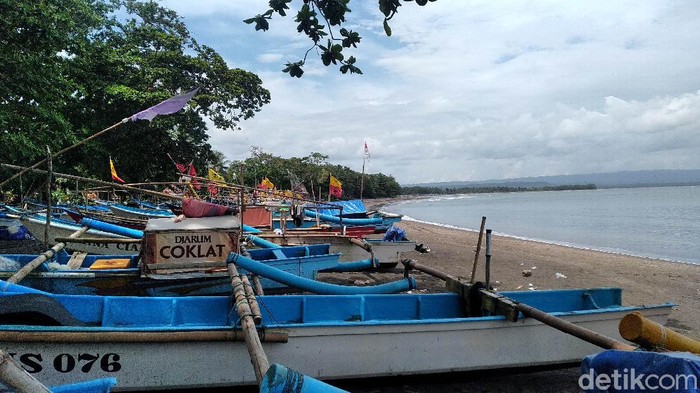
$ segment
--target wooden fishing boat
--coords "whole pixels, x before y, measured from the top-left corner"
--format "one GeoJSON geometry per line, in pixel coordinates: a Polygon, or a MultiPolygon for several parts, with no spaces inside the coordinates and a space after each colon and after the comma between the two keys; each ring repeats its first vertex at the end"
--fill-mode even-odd
{"type": "Polygon", "coordinates": [[[341,253],[340,261],[353,261],[365,258],[372,257],[377,260],[380,267],[394,267],[405,257],[416,251],[417,242],[408,240],[398,241],[384,241],[380,239],[365,239],[359,240],[355,237],[346,235],[322,233],[298,233],[289,231],[282,235],[264,233],[257,236],[273,243],[283,246],[288,246],[308,244],[330,244],[330,253],[341,253]]]}
{"type": "Polygon", "coordinates": [[[348,227],[357,226],[366,226],[370,225],[375,227],[375,233],[383,233],[394,224],[401,221],[402,215],[375,211],[370,212],[366,210],[364,203],[360,200],[349,200],[347,201],[337,201],[325,203],[322,205],[310,206],[304,210],[304,215],[311,218],[336,225],[340,225],[348,227]]]}
{"type": "MultiPolygon", "coordinates": [[[[146,296],[209,296],[216,295],[225,296],[231,293],[230,279],[226,271],[225,258],[219,263],[206,265],[206,269],[187,269],[180,266],[177,273],[172,272],[159,274],[156,269],[148,269],[148,263],[143,263],[138,255],[127,256],[121,255],[83,255],[60,252],[23,279],[23,285],[51,293],[81,295],[146,296]]],[[[296,276],[315,281],[318,271],[335,268],[340,264],[340,254],[329,252],[330,244],[316,244],[272,250],[265,249],[251,250],[247,253],[251,259],[296,276]]],[[[0,270],[0,278],[5,279],[10,277],[19,269],[38,256],[30,254],[0,254],[0,261],[5,268],[13,262],[17,269],[7,270],[0,270]]],[[[289,289],[285,284],[262,278],[261,283],[265,290],[289,289]]]]}
{"type": "Polygon", "coordinates": [[[159,218],[176,217],[170,210],[162,209],[149,209],[132,207],[120,204],[111,204],[108,206],[112,213],[118,216],[137,219],[146,220],[154,218],[159,218]]]}
{"type": "MultiPolygon", "coordinates": [[[[134,242],[123,236],[98,230],[90,229],[84,236],[95,241],[81,242],[73,242],[68,245],[67,248],[74,251],[80,251],[92,254],[127,255],[139,254],[141,247],[140,243],[134,242]]],[[[71,220],[52,218],[49,228],[48,235],[48,244],[56,244],[56,238],[67,238],[82,227],[71,220]]],[[[29,231],[37,240],[45,242],[45,235],[46,219],[44,215],[38,214],[22,215],[16,217],[29,231]]]]}
{"type": "MultiPolygon", "coordinates": [[[[258,296],[262,318],[258,331],[267,357],[313,378],[324,380],[454,372],[476,370],[580,363],[583,357],[600,352],[600,348],[530,318],[511,323],[501,316],[467,317],[463,300],[457,293],[436,294],[364,295],[312,295],[258,296]]],[[[137,298],[130,297],[53,295],[0,281],[0,320],[0,347],[14,353],[27,371],[49,384],[64,384],[90,378],[116,377],[119,382],[114,391],[218,387],[256,384],[247,349],[238,326],[240,318],[230,297],[137,298]]],[[[637,311],[658,323],[665,324],[673,305],[621,306],[621,288],[595,288],[542,291],[505,292],[500,295],[538,308],[569,323],[618,339],[617,323],[628,312],[637,311]]]]}
{"type": "Polygon", "coordinates": [[[81,223],[84,218],[90,218],[116,225],[117,225],[132,229],[141,230],[145,229],[147,221],[146,219],[132,218],[115,215],[111,213],[97,212],[89,212],[78,209],[74,210],[70,209],[65,209],[67,215],[77,223],[81,223]]]}

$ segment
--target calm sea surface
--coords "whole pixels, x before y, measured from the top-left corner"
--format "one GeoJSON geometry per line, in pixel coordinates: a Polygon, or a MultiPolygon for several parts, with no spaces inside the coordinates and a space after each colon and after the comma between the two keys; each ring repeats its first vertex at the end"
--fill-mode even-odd
{"type": "Polygon", "coordinates": [[[405,215],[404,219],[413,220],[478,231],[482,216],[486,217],[486,228],[498,234],[582,248],[689,263],[700,264],[700,186],[682,187],[629,188],[574,191],[531,192],[455,195],[403,202],[387,206],[382,210],[405,215]]]}

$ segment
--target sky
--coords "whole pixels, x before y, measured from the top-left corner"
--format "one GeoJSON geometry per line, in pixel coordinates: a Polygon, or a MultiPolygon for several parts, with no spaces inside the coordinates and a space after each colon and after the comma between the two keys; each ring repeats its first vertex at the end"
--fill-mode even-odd
{"type": "Polygon", "coordinates": [[[224,131],[209,127],[210,143],[229,160],[248,159],[252,145],[282,158],[309,156],[314,151],[328,156],[328,162],[362,171],[364,142],[371,153],[364,172],[391,175],[402,185],[431,182],[488,180],[523,177],[657,169],[700,169],[700,4],[695,0],[483,1],[439,0],[422,7],[405,0],[390,23],[393,35],[385,36],[376,0],[352,0],[344,28],[359,32],[363,39],[357,49],[345,53],[354,56],[364,75],[341,74],[336,67],[325,67],[313,50],[309,55],[303,77],[299,79],[282,72],[285,63],[300,60],[313,43],[305,36],[297,33],[293,17],[302,0],[294,0],[287,18],[274,14],[268,32],[256,31],[242,20],[267,11],[267,0],[164,0],[160,3],[181,15],[197,42],[214,48],[230,66],[257,73],[272,98],[253,119],[242,121],[240,131],[224,131]]]}

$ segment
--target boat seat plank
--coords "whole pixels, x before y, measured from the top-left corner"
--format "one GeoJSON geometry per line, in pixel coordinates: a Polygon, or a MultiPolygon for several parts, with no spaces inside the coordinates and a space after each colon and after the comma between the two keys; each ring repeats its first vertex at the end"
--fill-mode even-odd
{"type": "Polygon", "coordinates": [[[83,261],[84,261],[88,254],[87,252],[75,251],[71,256],[66,265],[70,268],[68,269],[74,270],[79,269],[82,265],[83,261]]]}
{"type": "Polygon", "coordinates": [[[286,254],[280,249],[272,249],[272,252],[274,256],[278,259],[284,259],[288,258],[286,254]]]}

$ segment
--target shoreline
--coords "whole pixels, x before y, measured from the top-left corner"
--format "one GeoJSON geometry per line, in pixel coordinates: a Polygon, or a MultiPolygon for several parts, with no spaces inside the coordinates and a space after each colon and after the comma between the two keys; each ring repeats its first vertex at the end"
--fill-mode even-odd
{"type": "MultiPolygon", "coordinates": [[[[623,304],[628,305],[657,304],[669,302],[677,305],[671,315],[667,326],[675,331],[700,341],[700,265],[687,262],[658,259],[559,244],[505,235],[494,234],[492,238],[492,250],[491,275],[494,286],[500,291],[602,287],[619,287],[623,289],[623,304]],[[532,276],[526,277],[522,274],[527,269],[532,276]]],[[[429,247],[432,252],[425,254],[409,253],[406,257],[456,276],[470,278],[478,239],[478,231],[411,220],[403,220],[396,225],[405,231],[408,238],[429,247]]],[[[380,210],[385,205],[422,197],[405,197],[398,198],[366,200],[367,209],[380,210]]],[[[429,291],[444,291],[444,285],[422,279],[418,282],[429,291]]],[[[477,263],[477,279],[483,278],[484,274],[484,241],[477,263]]]]}
{"type": "MultiPolygon", "coordinates": [[[[700,266],[700,261],[676,260],[660,256],[648,255],[641,255],[614,249],[597,248],[594,246],[590,246],[568,243],[564,241],[558,241],[533,238],[505,233],[494,232],[493,235],[498,236],[517,239],[578,249],[587,250],[603,253],[668,262],[672,263],[687,264],[700,266]]],[[[388,205],[395,205],[417,201],[438,199],[444,195],[400,195],[399,197],[393,198],[384,198],[370,199],[366,200],[367,210],[373,210],[380,211],[388,205]]],[[[429,225],[433,225],[440,226],[456,230],[470,231],[478,233],[479,228],[471,228],[420,220],[410,217],[401,221],[411,221],[429,225]]],[[[390,214],[396,214],[398,213],[386,212],[390,214]]]]}
{"type": "MultiPolygon", "coordinates": [[[[607,254],[644,259],[649,260],[695,266],[700,266],[700,264],[692,262],[653,257],[622,252],[600,249],[561,242],[543,240],[539,239],[501,233],[493,232],[493,236],[519,240],[543,244],[547,245],[551,245],[569,248],[586,251],[599,252],[597,253],[607,254]]],[[[453,230],[458,231],[472,232],[478,234],[479,230],[475,229],[459,227],[447,224],[442,224],[409,218],[407,219],[402,219],[402,222],[413,222],[426,225],[431,225],[453,230]]]]}

